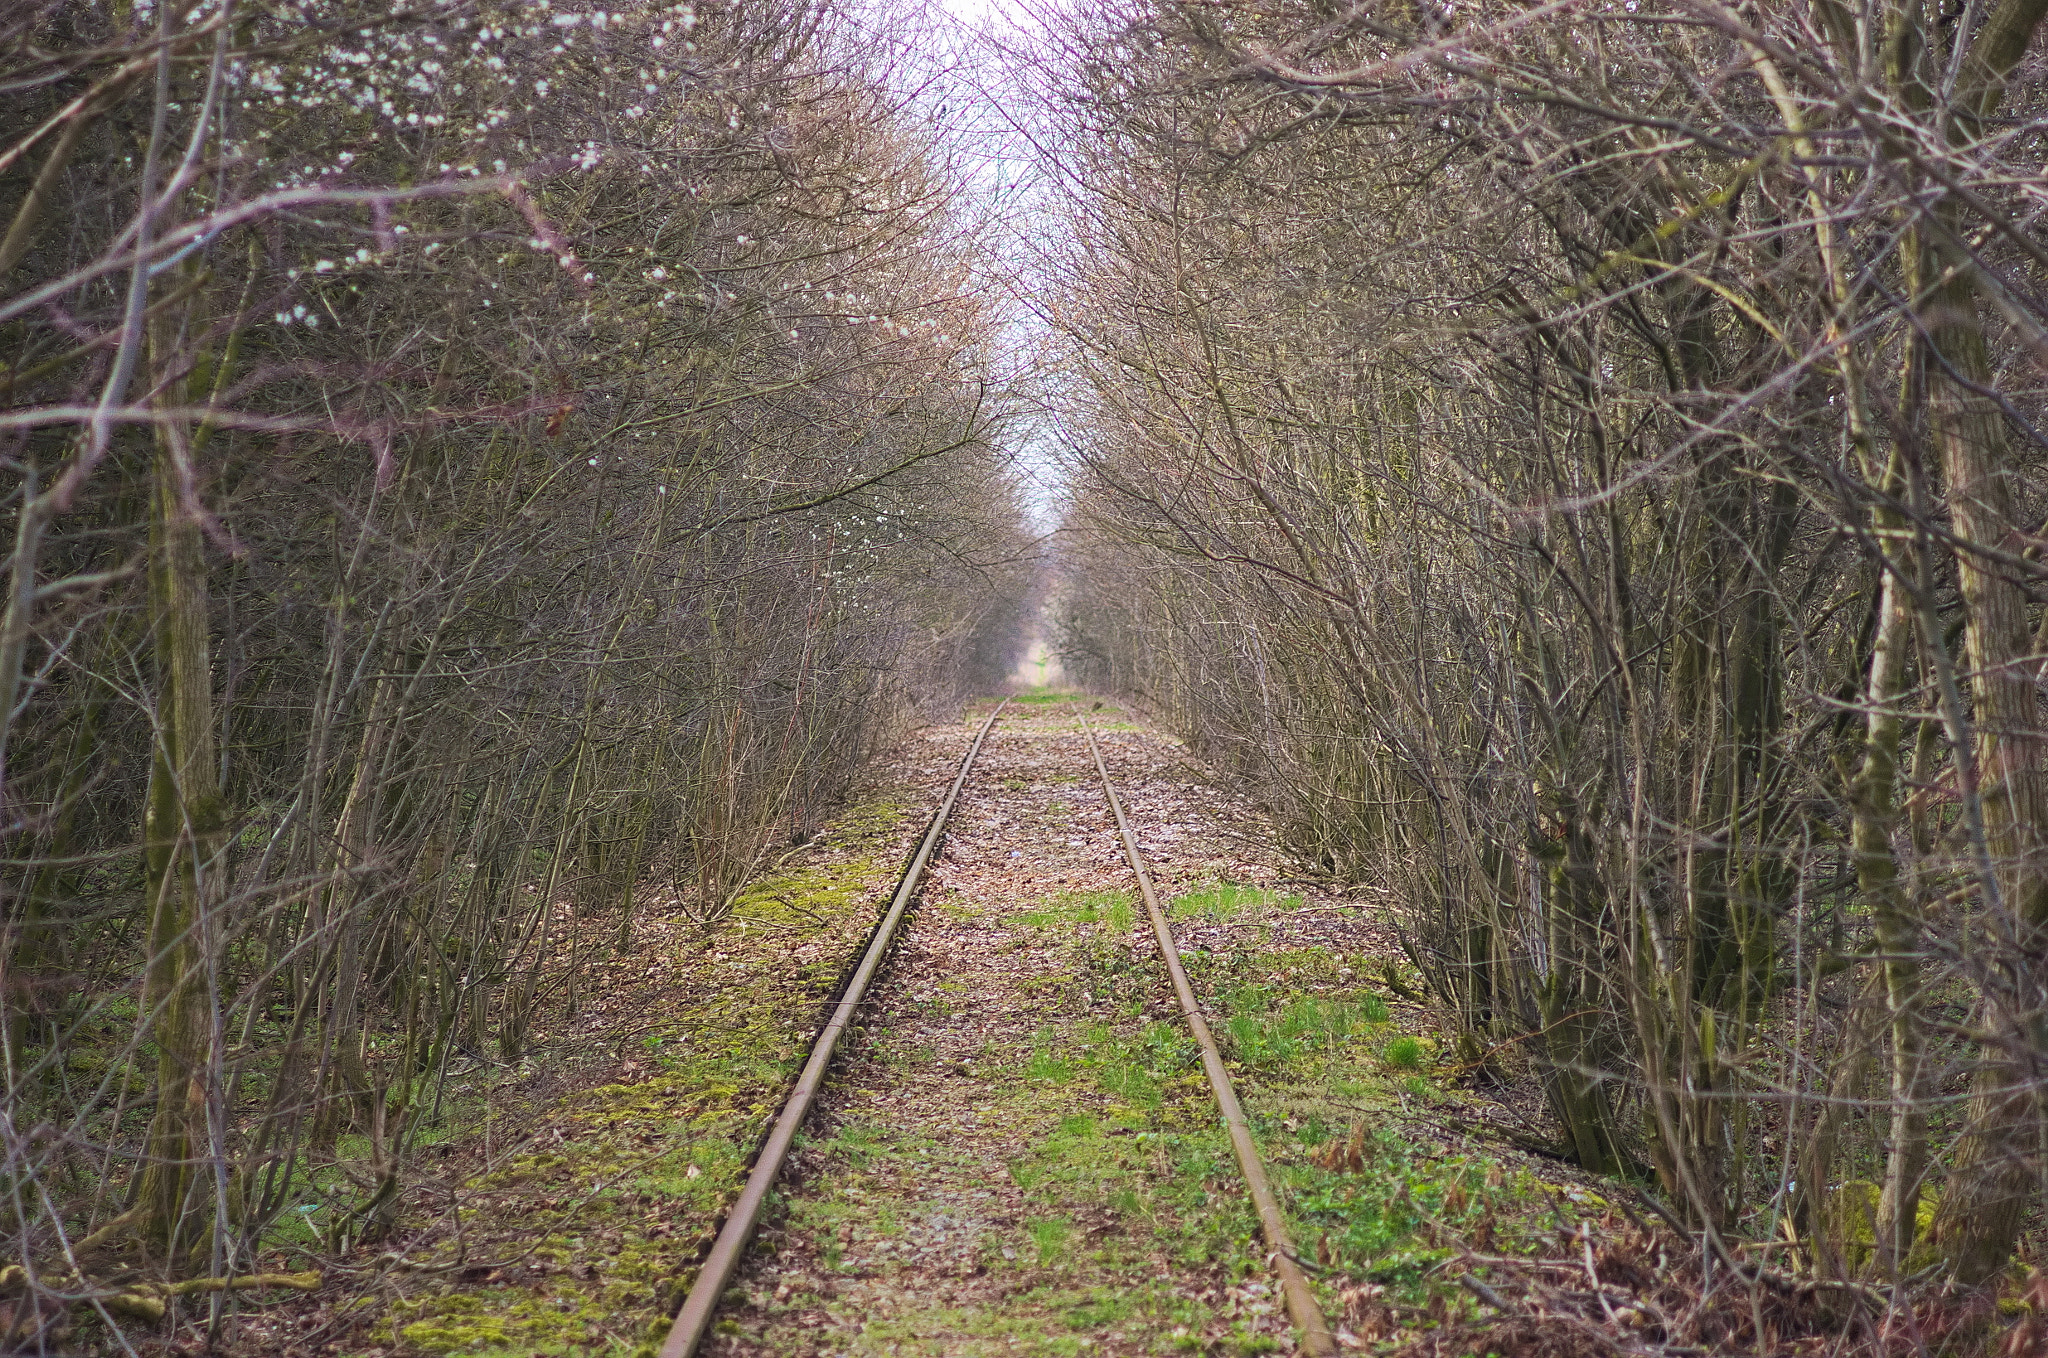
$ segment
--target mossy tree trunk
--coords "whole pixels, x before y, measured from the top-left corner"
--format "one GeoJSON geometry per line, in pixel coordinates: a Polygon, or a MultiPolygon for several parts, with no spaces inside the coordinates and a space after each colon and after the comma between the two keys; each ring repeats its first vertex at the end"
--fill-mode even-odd
{"type": "MultiPolygon", "coordinates": [[[[2020,521],[2014,482],[2021,472],[2009,440],[1980,309],[1981,270],[1975,263],[1953,268],[1941,247],[1968,234],[1959,204],[1944,195],[1916,226],[1912,245],[1919,259],[1908,284],[1928,350],[1926,408],[1929,439],[1944,478],[1966,621],[1964,658],[1970,686],[1973,747],[1956,751],[1966,802],[1974,801],[1989,960],[1982,996],[1986,1057],[1974,1076],[1965,1127],[1931,1231],[1953,1279],[1966,1284],[1984,1283],[2005,1266],[2039,1194],[2043,1106],[2038,1077],[2027,1054],[2044,1050],[2039,1007],[2043,945],[2048,939],[2048,774],[2025,584],[2006,561],[2023,547],[2028,526],[2020,521]]],[[[1946,62],[1937,37],[1949,24],[1911,3],[1901,6],[1894,34],[1902,57],[1896,71],[1909,105],[1924,104],[1948,67],[1960,72],[1942,122],[1950,146],[1965,151],[1977,140],[2048,8],[2048,0],[2001,0],[1978,31],[1951,40],[1967,43],[1958,62],[1946,62]]]]}
{"type": "Polygon", "coordinates": [[[147,957],[142,996],[143,1010],[156,1046],[155,1107],[136,1195],[143,1235],[174,1257],[197,1243],[189,1227],[201,1188],[199,1171],[209,1157],[208,1112],[214,1092],[212,1007],[210,1003],[212,912],[222,896],[217,871],[227,827],[220,794],[209,636],[209,598],[203,526],[194,510],[190,448],[183,423],[169,417],[158,423],[149,540],[149,588],[157,679],[156,736],[145,815],[145,887],[148,903],[147,957]]]}

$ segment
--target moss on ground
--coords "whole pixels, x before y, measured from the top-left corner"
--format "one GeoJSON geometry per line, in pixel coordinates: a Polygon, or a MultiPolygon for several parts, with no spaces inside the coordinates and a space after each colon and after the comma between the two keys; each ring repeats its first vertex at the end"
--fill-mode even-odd
{"type": "Polygon", "coordinates": [[[680,955],[663,958],[659,989],[638,1012],[622,1012],[612,1026],[623,1078],[581,1089],[532,1112],[519,1145],[484,1162],[459,1190],[460,1223],[425,1224],[407,1252],[407,1273],[390,1275],[383,1295],[368,1306],[351,1351],[409,1355],[646,1355],[654,1352],[716,1224],[742,1184],[749,1159],[805,1055],[821,1014],[894,881],[900,847],[921,813],[907,803],[877,799],[841,815],[828,832],[839,861],[793,865],[750,884],[718,927],[683,934],[680,955]]]}

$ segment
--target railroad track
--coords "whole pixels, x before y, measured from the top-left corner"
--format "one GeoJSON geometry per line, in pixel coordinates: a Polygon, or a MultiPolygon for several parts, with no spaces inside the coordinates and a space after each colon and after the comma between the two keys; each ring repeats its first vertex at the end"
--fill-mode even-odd
{"type": "MultiPolygon", "coordinates": [[[[756,1232],[764,1208],[817,1097],[842,1037],[856,1018],[874,980],[891,953],[944,840],[949,821],[989,735],[1009,704],[1005,699],[980,726],[961,761],[954,780],[913,851],[887,909],[813,1045],[811,1053],[763,1143],[746,1182],[704,1260],[661,1349],[659,1358],[691,1358],[704,1338],[756,1232]]],[[[1184,1022],[1199,1048],[1202,1065],[1267,1244],[1271,1266],[1303,1352],[1315,1358],[1335,1358],[1337,1344],[1308,1283],[1222,1057],[1185,970],[1144,858],[1090,722],[1081,714],[1088,747],[1184,1022]]]]}

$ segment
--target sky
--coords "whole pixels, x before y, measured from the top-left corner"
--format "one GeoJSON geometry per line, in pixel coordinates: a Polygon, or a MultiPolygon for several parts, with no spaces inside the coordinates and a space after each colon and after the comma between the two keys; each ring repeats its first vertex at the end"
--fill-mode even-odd
{"type": "MultiPolygon", "coordinates": [[[[977,71],[971,56],[968,67],[944,83],[949,129],[970,133],[967,142],[983,155],[969,186],[992,211],[997,227],[989,236],[991,286],[996,278],[1013,277],[1033,246],[1024,239],[1027,231],[1042,237],[1045,224],[1025,211],[1038,170],[1028,144],[1010,129],[1005,111],[995,105],[988,87],[999,85],[1004,73],[997,62],[977,71]]],[[[1053,454],[1058,438],[1049,421],[1033,429],[1017,428],[1020,468],[1025,479],[1029,510],[1039,533],[1051,533],[1059,521],[1063,487],[1053,454]]],[[[950,20],[959,50],[972,52],[974,36],[983,31],[1036,27],[1027,0],[936,0],[935,13],[950,20]]],[[[994,356],[998,373],[1010,374],[1026,356],[1045,351],[1048,337],[1038,319],[1013,299],[1006,334],[1008,352],[994,356]]]]}

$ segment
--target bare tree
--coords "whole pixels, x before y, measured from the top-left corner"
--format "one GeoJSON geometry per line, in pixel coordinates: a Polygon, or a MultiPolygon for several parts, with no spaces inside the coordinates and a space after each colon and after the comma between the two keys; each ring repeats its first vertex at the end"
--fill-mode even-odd
{"type": "Polygon", "coordinates": [[[674,907],[711,922],[770,851],[808,833],[874,750],[1008,649],[1032,567],[1002,433],[1013,404],[984,368],[993,315],[969,270],[978,229],[952,149],[927,125],[872,32],[810,1],[585,8],[455,1],[415,8],[213,2],[188,11],[55,0],[10,11],[0,43],[0,277],[12,548],[0,639],[9,1233],[44,1331],[128,1323],[138,1303],[111,1278],[197,1275],[185,1295],[220,1304],[338,1163],[352,1186],[324,1216],[324,1250],[388,1231],[439,1080],[460,1051],[524,1059],[540,1012],[572,1002],[595,936],[629,947],[647,881],[681,883],[674,907]]]}
{"type": "Polygon", "coordinates": [[[1069,666],[1139,695],[1258,782],[1314,860],[1384,884],[1470,1053],[1526,1051],[1567,1141],[1589,1169],[1653,1168],[1672,1202],[1711,1234],[1792,1235],[1815,1267],[1900,1277],[1932,1258],[1959,1284],[1994,1279],[2034,1205],[2039,1166],[2039,618],[2038,254],[2022,225],[2038,210],[2036,7],[1743,10],[1691,4],[1542,11],[1147,5],[1066,19],[1041,97],[1075,125],[1055,151],[1077,228],[1056,310],[1086,376],[1071,398],[1082,541],[1062,599],[1069,666]],[[1938,1196],[1931,1242],[1915,1242],[1925,1195],[1938,1196]]]}

